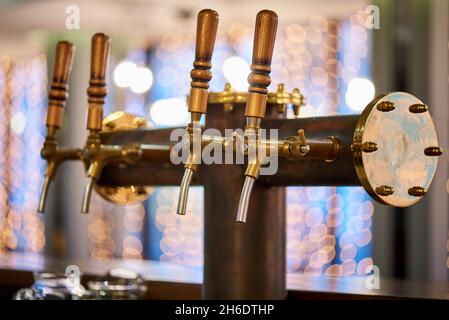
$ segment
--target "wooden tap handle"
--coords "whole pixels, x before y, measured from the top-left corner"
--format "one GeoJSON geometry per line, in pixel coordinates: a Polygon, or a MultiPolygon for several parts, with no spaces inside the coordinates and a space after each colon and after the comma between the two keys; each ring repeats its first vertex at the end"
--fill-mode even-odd
{"type": "Polygon", "coordinates": [[[65,41],[60,41],[57,45],[53,73],[53,77],[49,92],[47,118],[46,123],[47,127],[54,127],[59,128],[62,126],[63,116],[63,110],[68,98],[68,81],[73,63],[74,47],[72,43],[65,41]]]}
{"type": "Polygon", "coordinates": [[[209,9],[204,9],[199,12],[197,22],[196,46],[195,55],[195,60],[193,64],[194,68],[191,72],[191,89],[189,97],[189,112],[206,113],[207,107],[207,92],[212,75],[210,71],[212,65],[211,60],[215,42],[218,24],[218,14],[216,11],[209,9]]]}
{"type": "Polygon", "coordinates": [[[250,95],[246,105],[245,116],[263,118],[265,113],[267,89],[271,82],[270,71],[271,73],[271,65],[277,28],[278,18],[275,12],[268,10],[262,10],[257,15],[256,19],[251,71],[250,75],[248,76],[249,90],[250,95]]]}
{"type": "Polygon", "coordinates": [[[108,36],[102,33],[97,33],[92,37],[91,58],[90,77],[89,86],[87,90],[89,108],[88,106],[87,129],[100,131],[102,127],[103,113],[103,107],[107,93],[106,80],[106,75],[108,70],[108,66],[110,53],[110,40],[108,36]]]}

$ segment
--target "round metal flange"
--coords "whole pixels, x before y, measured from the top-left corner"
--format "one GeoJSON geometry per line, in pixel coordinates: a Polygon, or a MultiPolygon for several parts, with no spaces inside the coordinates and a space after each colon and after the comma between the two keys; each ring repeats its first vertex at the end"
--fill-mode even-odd
{"type": "Polygon", "coordinates": [[[374,199],[382,204],[399,207],[406,207],[417,203],[428,190],[437,169],[438,157],[441,153],[434,123],[426,105],[412,95],[404,92],[393,92],[379,95],[366,107],[359,118],[353,140],[353,147],[355,166],[358,178],[363,187],[374,199]]]}
{"type": "MultiPolygon", "coordinates": [[[[95,183],[95,190],[105,199],[116,204],[123,205],[135,203],[143,201],[150,195],[154,188],[147,186],[103,186],[95,183]]],[[[119,112],[115,112],[105,117],[103,121],[103,128],[102,132],[108,132],[122,130],[134,130],[140,128],[147,128],[148,124],[145,118],[124,112],[120,111],[119,112]]]]}

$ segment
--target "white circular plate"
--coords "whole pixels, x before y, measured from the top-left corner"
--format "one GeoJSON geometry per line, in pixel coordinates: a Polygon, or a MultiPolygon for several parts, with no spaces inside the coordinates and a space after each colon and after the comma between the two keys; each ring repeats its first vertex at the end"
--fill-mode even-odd
{"type": "Polygon", "coordinates": [[[426,192],[429,188],[436,171],[438,162],[438,156],[431,156],[425,155],[424,150],[429,147],[439,147],[438,138],[432,118],[428,110],[420,113],[414,113],[409,110],[410,106],[418,104],[423,105],[421,101],[412,95],[404,92],[393,92],[376,97],[361,114],[357,125],[353,143],[355,164],[358,177],[362,185],[373,198],[383,204],[399,207],[411,206],[420,200],[423,196],[409,195],[409,188],[420,187],[426,192]],[[368,141],[376,144],[377,150],[370,152],[364,152],[361,146],[368,141]],[[394,109],[389,111],[380,111],[377,107],[384,105],[386,101],[394,104],[394,109]],[[393,192],[387,196],[377,189],[383,186],[391,187],[393,192]]]}

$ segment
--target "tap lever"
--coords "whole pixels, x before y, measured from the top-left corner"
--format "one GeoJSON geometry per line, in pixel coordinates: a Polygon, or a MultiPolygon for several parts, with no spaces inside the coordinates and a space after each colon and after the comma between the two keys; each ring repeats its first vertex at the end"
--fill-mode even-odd
{"type": "Polygon", "coordinates": [[[212,66],[211,61],[218,25],[218,14],[216,11],[209,9],[204,9],[199,12],[197,20],[197,26],[196,43],[194,67],[191,72],[191,88],[189,97],[188,110],[189,112],[202,114],[206,113],[207,107],[207,91],[209,87],[209,82],[212,77],[210,70],[212,66]]]}
{"type": "Polygon", "coordinates": [[[98,132],[102,129],[103,113],[103,107],[107,93],[106,80],[106,75],[108,67],[110,52],[110,40],[108,36],[102,33],[96,33],[92,39],[91,58],[90,77],[89,86],[87,90],[89,108],[88,106],[87,125],[87,130],[98,132]]]}
{"type": "Polygon", "coordinates": [[[218,24],[218,13],[210,9],[204,9],[199,12],[197,20],[197,26],[196,43],[194,67],[191,73],[191,86],[188,104],[188,110],[191,114],[191,121],[187,129],[187,131],[191,137],[190,142],[190,153],[185,165],[185,172],[182,182],[178,202],[177,213],[184,216],[187,203],[189,189],[193,173],[197,169],[198,165],[195,152],[193,149],[193,139],[201,136],[200,122],[202,114],[206,114],[209,83],[212,77],[210,70],[212,66],[211,60],[214,47],[218,24]]]}
{"type": "MultiPolygon", "coordinates": [[[[53,133],[50,127],[54,127],[54,129],[58,129],[62,126],[63,116],[63,109],[67,101],[68,95],[68,82],[73,63],[74,47],[70,42],[65,41],[61,41],[57,43],[53,75],[53,77],[49,92],[48,107],[46,124],[49,129],[49,133],[53,133]]],[[[57,135],[55,131],[53,135],[57,135]]]]}
{"type": "MultiPolygon", "coordinates": [[[[297,159],[303,157],[308,154],[310,150],[310,146],[307,142],[305,135],[305,133],[303,129],[299,129],[296,136],[291,137],[286,140],[292,143],[289,146],[289,159],[294,160],[292,159],[297,159]]],[[[333,145],[334,141],[330,141],[333,145]]]]}
{"type": "Polygon", "coordinates": [[[63,122],[63,113],[68,97],[68,82],[73,64],[74,48],[72,43],[65,41],[59,41],[56,47],[55,59],[53,71],[53,75],[48,97],[48,108],[46,121],[47,131],[43,147],[41,151],[41,156],[47,161],[47,165],[44,182],[42,188],[38,208],[38,212],[43,213],[44,211],[49,186],[61,162],[67,159],[67,152],[58,151],[57,138],[58,131],[61,127],[63,122]]]}
{"type": "Polygon", "coordinates": [[[275,12],[268,10],[262,10],[257,15],[256,20],[252,59],[251,72],[248,77],[249,86],[248,91],[250,93],[246,104],[245,113],[245,117],[252,117],[263,118],[265,114],[265,111],[268,88],[271,82],[270,72],[276,34],[277,28],[278,18],[275,12]]]}
{"type": "Polygon", "coordinates": [[[103,107],[105,102],[105,98],[107,94],[106,77],[109,62],[110,52],[110,40],[108,36],[102,33],[97,33],[92,37],[91,50],[91,61],[89,86],[87,90],[88,98],[87,128],[89,133],[84,150],[85,158],[91,162],[87,173],[88,180],[84,190],[82,205],[82,212],[88,214],[91,195],[94,186],[107,160],[109,153],[114,157],[121,154],[121,149],[117,150],[109,148],[102,148],[99,132],[101,131],[103,120],[103,107]]]}
{"type": "MultiPolygon", "coordinates": [[[[277,28],[278,18],[275,12],[268,10],[262,10],[257,15],[256,20],[252,59],[251,72],[248,77],[249,86],[248,91],[249,93],[245,109],[246,124],[245,131],[247,134],[251,133],[255,134],[257,144],[261,120],[265,116],[268,88],[271,82],[270,71],[271,73],[271,65],[277,28]]],[[[236,221],[240,222],[246,222],[247,215],[251,193],[255,180],[258,178],[261,166],[260,161],[256,155],[256,159],[248,159],[248,164],[245,173],[245,180],[239,204],[236,221]]]]}

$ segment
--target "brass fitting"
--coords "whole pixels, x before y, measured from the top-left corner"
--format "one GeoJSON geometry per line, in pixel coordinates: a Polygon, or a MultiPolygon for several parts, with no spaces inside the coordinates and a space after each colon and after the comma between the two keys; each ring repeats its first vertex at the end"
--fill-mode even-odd
{"type": "Polygon", "coordinates": [[[90,164],[87,173],[88,180],[84,192],[82,206],[82,213],[89,213],[89,208],[91,195],[94,185],[99,178],[103,169],[107,164],[117,162],[129,165],[135,164],[142,156],[142,151],[140,145],[134,144],[122,146],[110,145],[99,145],[93,144],[88,146],[83,150],[84,158],[89,160],[90,164]]]}

